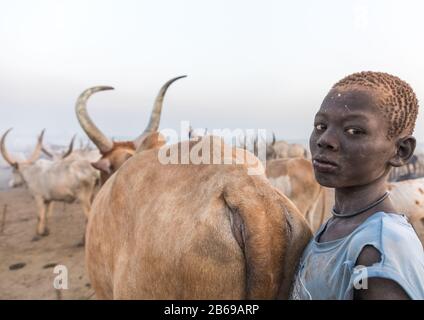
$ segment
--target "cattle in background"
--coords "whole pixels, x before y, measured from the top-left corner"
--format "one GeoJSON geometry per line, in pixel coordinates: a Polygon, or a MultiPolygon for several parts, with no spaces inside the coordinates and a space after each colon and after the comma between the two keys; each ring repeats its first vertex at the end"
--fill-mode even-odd
{"type": "Polygon", "coordinates": [[[76,135],[74,135],[71,140],[67,149],[67,150],[60,153],[54,152],[48,148],[44,145],[42,147],[42,152],[51,159],[53,160],[57,160],[64,159],[71,155],[72,151],[73,152],[75,137],[76,139],[76,135]]]}
{"type": "Polygon", "coordinates": [[[388,189],[390,192],[390,197],[395,207],[400,213],[404,213],[414,228],[424,247],[424,178],[420,178],[418,179],[414,179],[396,182],[388,183],[388,189]]]}
{"type": "Polygon", "coordinates": [[[419,178],[424,177],[424,153],[415,153],[409,160],[405,165],[400,167],[392,168],[388,180],[391,182],[402,181],[411,179],[415,179],[419,178]]]}
{"type": "Polygon", "coordinates": [[[101,154],[101,158],[96,161],[92,165],[101,172],[101,184],[104,184],[107,179],[127,160],[134,154],[137,148],[149,148],[155,146],[162,146],[165,142],[157,132],[159,126],[164,96],[168,88],[173,82],[187,76],[180,76],[170,80],[163,85],[158,94],[155,100],[149,123],[143,133],[133,141],[113,141],[100,131],[88,115],[86,103],[89,97],[96,92],[113,89],[112,87],[104,86],[98,86],[85,90],[79,97],[75,106],[77,118],[82,128],[90,139],[97,147],[101,154]]]}
{"type": "Polygon", "coordinates": [[[19,162],[14,159],[7,151],[5,144],[5,140],[11,128],[2,135],[0,143],[0,147],[3,158],[14,168],[14,182],[18,179],[26,184],[38,207],[38,221],[34,240],[38,240],[42,236],[48,235],[47,220],[51,214],[53,202],[62,202],[71,203],[78,199],[81,203],[85,214],[88,217],[97,177],[97,173],[88,160],[59,159],[54,161],[44,159],[34,160],[38,159],[41,152],[44,130],[40,135],[35,149],[32,155],[28,160],[19,162]]]}
{"type": "MultiPolygon", "coordinates": [[[[277,141],[274,133],[272,133],[272,142],[265,142],[266,152],[266,161],[280,159],[301,158],[310,159],[310,154],[307,149],[300,144],[294,143],[289,143],[285,141],[281,140],[277,141]]],[[[259,152],[259,143],[260,145],[258,134],[253,139],[253,149],[252,151],[255,156],[258,156],[259,152]]],[[[244,142],[240,147],[248,150],[249,148],[247,142],[247,137],[245,137],[244,142]]]]}
{"type": "Polygon", "coordinates": [[[200,134],[199,135],[198,130],[194,130],[192,126],[190,125],[188,133],[188,138],[191,139],[199,139],[204,136],[208,135],[208,129],[206,128],[204,129],[202,134],[200,134]]]}
{"type": "MultiPolygon", "coordinates": [[[[42,147],[41,141],[45,131],[44,129],[38,137],[37,142],[35,147],[30,156],[26,160],[24,154],[22,153],[13,159],[15,163],[28,164],[33,163],[39,159],[41,155],[41,151],[42,147]]],[[[17,165],[13,165],[3,156],[6,165],[12,167],[12,176],[7,185],[11,188],[16,188],[24,185],[26,183],[22,178],[17,169],[17,165]]],[[[2,154],[4,154],[5,148],[3,145],[0,145],[2,154]]],[[[7,130],[10,131],[11,129],[7,130]]]]}
{"type": "MultiPolygon", "coordinates": [[[[84,147],[80,142],[80,149],[74,149],[74,141],[76,136],[74,135],[70,142],[69,146],[68,146],[67,150],[63,151],[59,153],[58,152],[54,152],[45,146],[42,147],[42,152],[52,160],[68,159],[77,160],[82,160],[84,159],[90,162],[94,162],[98,160],[101,155],[97,148],[91,149],[87,143],[84,147]]],[[[99,178],[100,180],[100,173],[98,173],[99,178]]],[[[98,170],[95,172],[99,172],[98,170]]]]}
{"type": "Polygon", "coordinates": [[[277,159],[296,158],[300,157],[301,158],[309,159],[310,157],[306,148],[305,149],[302,145],[295,143],[288,143],[285,141],[281,140],[276,142],[275,143],[273,147],[274,151],[274,157],[271,159],[277,159]]]}

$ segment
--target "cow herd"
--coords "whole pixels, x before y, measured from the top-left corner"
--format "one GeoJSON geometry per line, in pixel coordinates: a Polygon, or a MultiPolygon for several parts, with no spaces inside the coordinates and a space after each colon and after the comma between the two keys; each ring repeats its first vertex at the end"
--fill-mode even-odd
{"type": "MultiPolygon", "coordinates": [[[[2,156],[13,169],[12,188],[25,183],[38,208],[38,219],[34,240],[49,235],[48,220],[54,202],[80,202],[87,221],[85,237],[86,267],[97,298],[104,299],[271,299],[288,297],[294,272],[302,251],[314,232],[329,216],[334,200],[333,190],[320,186],[315,180],[309,152],[301,145],[274,140],[266,145],[266,159],[265,166],[258,158],[258,139],[253,140],[253,152],[248,151],[246,140],[238,147],[227,145],[222,138],[212,135],[196,136],[191,129],[189,139],[168,145],[165,138],[159,131],[160,118],[165,94],[172,83],[186,76],[180,76],[167,81],[158,92],[146,129],[131,141],[113,141],[96,126],[87,111],[88,100],[94,93],[114,89],[105,85],[87,89],[78,98],[75,106],[76,116],[82,128],[98,150],[73,150],[74,138],[65,153],[55,154],[43,146],[44,131],[39,135],[37,143],[31,155],[23,161],[17,161],[6,149],[6,139],[12,129],[7,130],[1,138],[0,144],[2,156]],[[194,151],[198,154],[219,160],[208,163],[199,163],[188,156],[186,162],[180,161],[194,151]],[[159,156],[174,154],[178,154],[177,163],[164,163],[159,156]],[[259,174],[251,174],[252,168],[261,169],[259,174]],[[39,159],[43,152],[49,159],[39,159]],[[95,196],[96,185],[99,190],[95,196]]],[[[424,244],[424,178],[406,179],[402,170],[403,180],[388,182],[394,204],[408,216],[420,239],[424,244]]],[[[420,169],[421,157],[417,155],[414,166],[406,168],[411,177],[416,177],[420,169]]]]}

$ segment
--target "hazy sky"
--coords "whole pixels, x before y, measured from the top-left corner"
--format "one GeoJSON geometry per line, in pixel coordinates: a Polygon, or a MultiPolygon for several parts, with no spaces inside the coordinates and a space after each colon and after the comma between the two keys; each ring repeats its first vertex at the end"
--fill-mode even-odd
{"type": "MultiPolygon", "coordinates": [[[[160,128],[178,128],[180,120],[190,120],[194,127],[223,128],[263,128],[275,131],[280,139],[307,139],[312,128],[313,116],[331,85],[344,76],[353,72],[365,70],[384,71],[397,75],[411,84],[420,101],[424,101],[424,43],[422,39],[424,5],[422,1],[264,1],[230,0],[143,1],[137,0],[102,1],[17,0],[1,1],[0,12],[0,131],[14,127],[9,141],[12,145],[31,137],[45,127],[47,141],[56,142],[70,138],[75,132],[83,136],[74,113],[74,103],[82,90],[93,85],[112,85],[117,90],[99,93],[89,101],[89,111],[98,126],[109,136],[137,136],[146,126],[153,101],[160,86],[171,77],[187,74],[187,78],[174,83],[166,97],[160,128]]],[[[424,115],[420,110],[416,133],[418,140],[424,141],[424,115]]]]}

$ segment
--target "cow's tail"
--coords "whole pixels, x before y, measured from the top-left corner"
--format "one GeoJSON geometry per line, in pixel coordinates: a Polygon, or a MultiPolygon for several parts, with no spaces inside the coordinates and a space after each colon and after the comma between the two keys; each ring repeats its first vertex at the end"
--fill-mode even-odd
{"type": "Polygon", "coordinates": [[[232,231],[244,254],[245,258],[246,282],[246,299],[273,299],[279,297],[285,297],[290,286],[295,266],[290,266],[290,259],[293,254],[300,256],[297,246],[304,246],[305,242],[300,239],[300,244],[292,243],[293,237],[298,238],[298,226],[295,220],[299,217],[305,221],[307,233],[309,229],[306,222],[293,204],[284,196],[271,186],[264,178],[254,177],[250,177],[233,182],[224,189],[223,197],[229,209],[232,231]],[[285,294],[279,294],[282,287],[285,294]]]}
{"type": "Polygon", "coordinates": [[[312,237],[312,232],[307,222],[301,213],[294,204],[290,202],[291,206],[287,204],[285,213],[286,217],[286,221],[289,227],[290,233],[289,244],[285,253],[284,265],[283,266],[284,270],[280,288],[278,298],[283,299],[289,298],[289,294],[292,286],[294,277],[297,270],[298,264],[305,248],[311,239],[312,237]]]}

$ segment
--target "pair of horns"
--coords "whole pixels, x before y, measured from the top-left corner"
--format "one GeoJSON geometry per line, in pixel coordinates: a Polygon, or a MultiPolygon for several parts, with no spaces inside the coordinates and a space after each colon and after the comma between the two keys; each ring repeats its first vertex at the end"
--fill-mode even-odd
{"type": "MultiPolygon", "coordinates": [[[[76,112],[77,118],[82,128],[91,140],[98,148],[100,152],[105,153],[111,150],[114,144],[112,140],[107,137],[94,123],[89,116],[87,110],[87,99],[93,94],[100,91],[109,90],[113,90],[113,87],[105,86],[96,86],[98,87],[93,87],[86,90],[80,95],[76,103],[76,112]]],[[[155,100],[148,125],[142,134],[134,141],[138,141],[140,137],[150,132],[154,132],[158,130],[159,126],[164,97],[167,90],[170,85],[177,80],[186,77],[185,75],[171,79],[162,86],[155,100]]]]}
{"type": "MultiPolygon", "coordinates": [[[[67,151],[61,155],[61,158],[64,159],[69,156],[72,152],[73,151],[74,143],[76,137],[76,133],[72,138],[68,147],[67,151]]],[[[41,151],[51,158],[55,158],[54,155],[43,146],[41,151]]]]}
{"type": "MultiPolygon", "coordinates": [[[[9,154],[5,146],[5,140],[7,136],[12,129],[12,127],[5,132],[1,138],[0,143],[0,150],[3,157],[11,166],[15,166],[18,162],[9,154]]],[[[42,143],[44,135],[45,129],[43,129],[38,138],[37,144],[30,157],[22,163],[30,163],[34,162],[40,157],[42,148],[42,143]]]]}
{"type": "MultiPolygon", "coordinates": [[[[247,138],[245,134],[243,143],[241,145],[242,148],[247,149],[247,138]]],[[[272,146],[274,146],[276,142],[276,139],[274,131],[272,134],[272,142],[269,144],[272,146]]],[[[254,146],[254,148],[257,148],[258,140],[258,135],[256,135],[253,142],[254,146]]]]}
{"type": "MultiPolygon", "coordinates": [[[[272,141],[270,145],[273,146],[275,144],[276,140],[275,134],[276,133],[272,132],[272,137],[273,137],[272,141]]],[[[258,136],[257,134],[254,140],[254,144],[257,145],[258,141],[258,136]]]]}

